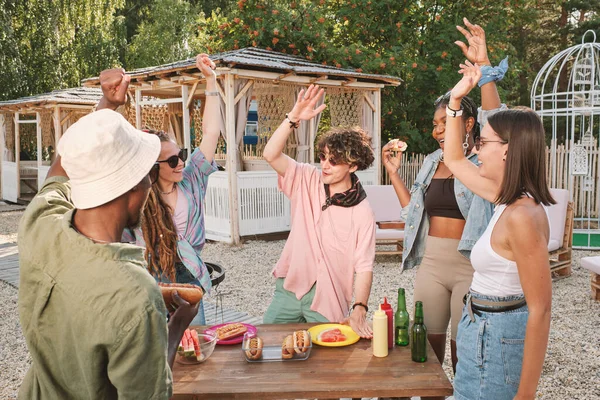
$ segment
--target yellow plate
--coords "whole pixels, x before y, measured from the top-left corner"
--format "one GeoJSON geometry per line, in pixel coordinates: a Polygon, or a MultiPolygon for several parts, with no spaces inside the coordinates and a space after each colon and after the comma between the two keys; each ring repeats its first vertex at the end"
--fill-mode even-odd
{"type": "Polygon", "coordinates": [[[352,328],[348,325],[336,324],[322,324],[310,328],[308,331],[311,335],[312,341],[314,343],[322,346],[333,347],[340,347],[350,345],[355,343],[360,340],[360,336],[354,332],[352,328]],[[333,328],[337,328],[346,336],[346,340],[342,342],[322,342],[318,340],[318,336],[322,331],[333,328]]]}

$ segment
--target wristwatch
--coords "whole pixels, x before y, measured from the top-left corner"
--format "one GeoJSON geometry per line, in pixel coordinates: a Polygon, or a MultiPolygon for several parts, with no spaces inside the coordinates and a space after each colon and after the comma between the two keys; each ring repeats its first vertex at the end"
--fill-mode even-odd
{"type": "Polygon", "coordinates": [[[452,109],[448,106],[446,106],[446,112],[447,116],[455,118],[463,115],[463,109],[462,107],[458,110],[454,110],[452,109]]]}

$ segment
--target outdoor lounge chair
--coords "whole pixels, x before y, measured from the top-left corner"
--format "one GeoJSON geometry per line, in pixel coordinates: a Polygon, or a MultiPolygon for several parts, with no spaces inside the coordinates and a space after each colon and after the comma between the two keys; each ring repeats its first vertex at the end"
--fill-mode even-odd
{"type": "Polygon", "coordinates": [[[402,254],[403,248],[402,246],[404,237],[404,222],[400,220],[400,216],[402,208],[392,185],[365,185],[364,188],[367,194],[367,198],[372,208],[375,215],[376,226],[376,246],[381,245],[392,245],[397,248],[394,250],[386,250],[376,251],[377,255],[385,254],[389,255],[402,254]]]}
{"type": "Polygon", "coordinates": [[[600,302],[600,256],[592,256],[590,257],[585,257],[581,258],[581,266],[584,268],[589,270],[591,274],[591,294],[593,299],[600,302]]]}
{"type": "Polygon", "coordinates": [[[572,267],[572,248],[573,226],[573,204],[570,200],[570,195],[568,190],[551,188],[550,192],[556,203],[549,207],[550,225],[550,241],[548,246],[551,270],[554,276],[565,277],[571,275],[572,267]]]}

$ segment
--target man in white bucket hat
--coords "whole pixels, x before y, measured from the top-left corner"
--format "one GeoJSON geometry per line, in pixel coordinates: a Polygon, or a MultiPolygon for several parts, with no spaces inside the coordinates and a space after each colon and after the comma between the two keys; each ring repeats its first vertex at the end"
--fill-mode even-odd
{"type": "Polygon", "coordinates": [[[100,75],[104,96],[98,107],[102,109],[83,117],[66,131],[58,145],[59,156],[51,168],[46,181],[23,215],[19,229],[20,276],[19,307],[20,321],[32,359],[32,364],[20,389],[19,399],[136,398],[169,399],[172,393],[172,367],[178,343],[198,309],[175,295],[173,300],[178,306],[167,326],[165,305],[155,281],[147,271],[142,248],[120,242],[123,230],[137,226],[151,186],[161,148],[159,138],[136,129],[113,109],[125,102],[129,77],[120,69],[106,70],[100,75]]]}

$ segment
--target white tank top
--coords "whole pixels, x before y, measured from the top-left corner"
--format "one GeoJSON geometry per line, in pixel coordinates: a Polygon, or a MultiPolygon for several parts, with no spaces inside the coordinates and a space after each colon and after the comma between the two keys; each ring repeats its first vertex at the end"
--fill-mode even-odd
{"type": "MultiPolygon", "coordinates": [[[[485,231],[473,247],[470,259],[474,269],[473,280],[471,286],[471,290],[481,294],[492,296],[507,296],[524,294],[521,286],[516,262],[507,259],[496,253],[491,246],[491,236],[494,228],[497,222],[506,208],[506,205],[497,205],[494,214],[485,231]]],[[[543,206],[547,216],[548,218],[548,212],[547,207],[543,206]]]]}

